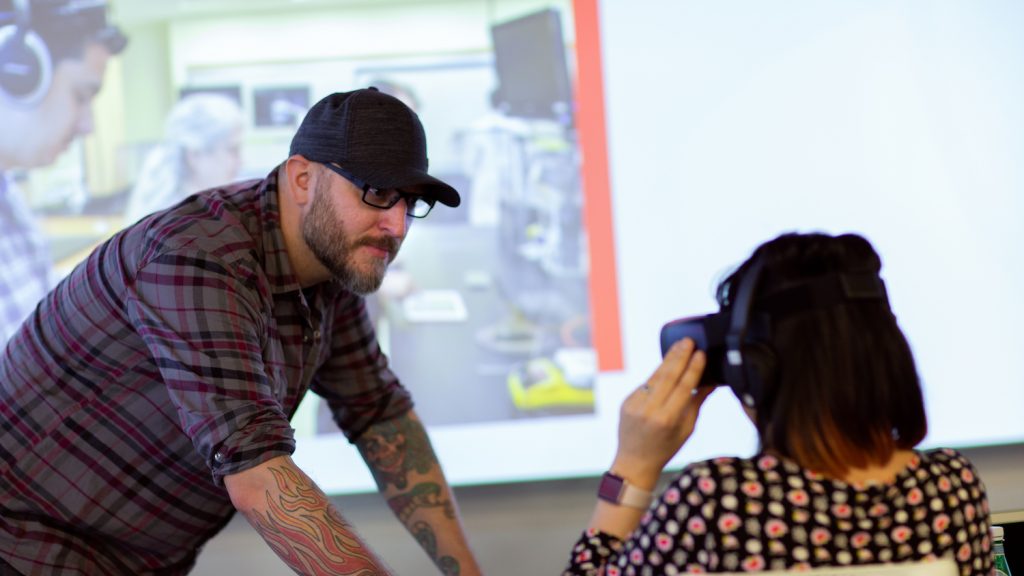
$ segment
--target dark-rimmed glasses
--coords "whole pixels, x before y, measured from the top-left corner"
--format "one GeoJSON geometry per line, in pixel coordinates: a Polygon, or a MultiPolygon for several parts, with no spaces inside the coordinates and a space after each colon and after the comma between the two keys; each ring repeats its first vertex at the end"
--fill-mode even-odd
{"type": "Polygon", "coordinates": [[[390,209],[401,200],[405,200],[407,208],[406,215],[416,218],[422,218],[428,215],[437,199],[400,191],[396,189],[382,190],[371,186],[363,182],[338,165],[331,163],[323,163],[324,166],[348,180],[363,190],[362,201],[366,204],[379,209],[390,209]]]}

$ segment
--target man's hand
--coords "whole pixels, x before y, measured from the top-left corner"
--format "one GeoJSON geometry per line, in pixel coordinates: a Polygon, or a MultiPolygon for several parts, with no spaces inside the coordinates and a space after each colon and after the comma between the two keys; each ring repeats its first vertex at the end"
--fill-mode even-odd
{"type": "Polygon", "coordinates": [[[333,574],[366,576],[390,574],[384,565],[360,539],[329,501],[326,496],[294,463],[290,457],[282,456],[240,473],[225,477],[225,485],[235,506],[281,559],[298,574],[307,575],[333,574]]]}

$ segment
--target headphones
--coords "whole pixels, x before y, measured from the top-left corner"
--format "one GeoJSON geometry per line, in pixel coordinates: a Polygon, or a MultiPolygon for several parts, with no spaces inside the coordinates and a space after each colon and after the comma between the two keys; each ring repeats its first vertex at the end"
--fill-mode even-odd
{"type": "Polygon", "coordinates": [[[876,273],[834,273],[807,279],[755,299],[754,296],[764,263],[758,256],[736,286],[730,288],[736,295],[731,304],[715,314],[683,318],[669,322],[662,327],[660,337],[663,357],[674,342],[686,337],[693,339],[699,349],[705,351],[708,360],[700,385],[727,384],[744,405],[751,408],[761,406],[773,388],[777,373],[777,363],[772,341],[772,322],[797,312],[840,305],[852,301],[887,300],[884,283],[876,273]]]}
{"type": "Polygon", "coordinates": [[[0,14],[0,22],[9,21],[0,28],[0,98],[20,105],[31,106],[38,102],[48,91],[52,80],[53,62],[49,48],[39,35],[32,28],[32,15],[29,0],[12,0],[14,13],[0,14]]]}

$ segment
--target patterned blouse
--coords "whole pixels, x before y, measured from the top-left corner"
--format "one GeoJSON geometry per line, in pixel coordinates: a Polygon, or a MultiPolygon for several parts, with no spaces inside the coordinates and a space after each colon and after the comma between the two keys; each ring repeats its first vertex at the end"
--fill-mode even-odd
{"type": "Polygon", "coordinates": [[[789,461],[762,453],[750,459],[722,458],[688,465],[645,514],[638,529],[624,542],[608,534],[587,530],[576,544],[564,575],[644,575],[792,569],[926,560],[953,555],[963,576],[989,574],[992,568],[988,505],[982,483],[970,462],[956,451],[945,449],[918,453],[892,483],[855,484],[831,480],[789,461]]]}

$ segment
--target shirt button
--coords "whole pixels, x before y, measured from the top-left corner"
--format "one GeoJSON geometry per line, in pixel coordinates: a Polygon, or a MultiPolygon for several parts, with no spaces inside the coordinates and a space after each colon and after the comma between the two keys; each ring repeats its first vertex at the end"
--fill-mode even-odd
{"type": "Polygon", "coordinates": [[[215,452],[214,459],[219,463],[223,463],[226,459],[225,455],[221,452],[217,452],[216,454],[215,452]]]}
{"type": "Polygon", "coordinates": [[[319,330],[315,330],[313,334],[313,338],[316,340],[319,340],[321,335],[320,331],[319,330]]]}

